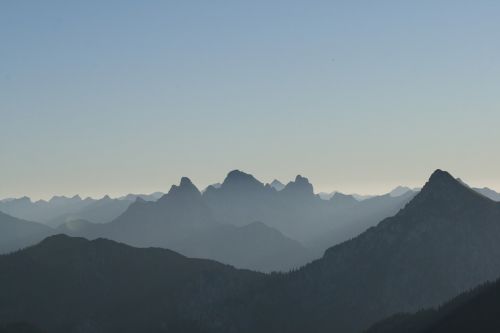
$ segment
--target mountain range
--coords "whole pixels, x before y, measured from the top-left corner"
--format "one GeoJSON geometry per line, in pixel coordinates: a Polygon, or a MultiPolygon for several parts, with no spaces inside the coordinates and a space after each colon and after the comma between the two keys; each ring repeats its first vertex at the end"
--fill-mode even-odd
{"type": "MultiPolygon", "coordinates": [[[[53,332],[79,332],[83,331],[122,332],[144,331],[159,332],[361,332],[377,322],[394,314],[438,306],[465,291],[500,277],[500,204],[480,194],[458,181],[445,171],[436,170],[421,190],[396,215],[384,219],[358,236],[329,248],[321,258],[288,273],[263,274],[234,268],[206,260],[190,259],[167,250],[153,248],[139,249],[104,239],[88,240],[59,235],[50,237],[36,246],[8,255],[0,256],[0,295],[0,322],[6,323],[23,321],[53,332]]],[[[183,223],[182,232],[192,227],[210,229],[218,223],[201,194],[187,178],[178,186],[173,186],[169,193],[156,202],[137,201],[118,219],[108,224],[136,230],[134,216],[144,230],[155,230],[159,222],[166,232],[176,223],[183,223]],[[164,218],[160,221],[156,218],[158,211],[164,218]]],[[[284,193],[294,198],[310,191],[307,182],[299,178],[284,193]]],[[[247,193],[260,191],[260,186],[246,177],[247,193]]]]}
{"type": "Polygon", "coordinates": [[[138,198],[145,200],[152,201],[157,200],[163,193],[157,192],[150,195],[131,194],[117,199],[113,199],[108,196],[98,199],[93,199],[89,197],[83,199],[77,195],[72,197],[56,196],[47,201],[41,200],[33,202],[30,198],[26,197],[15,199],[5,199],[0,202],[0,211],[18,218],[41,223],[55,228],[64,223],[73,220],[84,219],[94,223],[103,223],[111,221],[125,211],[129,205],[138,198]]]}

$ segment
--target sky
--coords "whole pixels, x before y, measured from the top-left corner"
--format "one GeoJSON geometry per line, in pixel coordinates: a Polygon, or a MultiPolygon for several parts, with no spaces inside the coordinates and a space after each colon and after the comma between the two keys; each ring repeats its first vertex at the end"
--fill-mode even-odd
{"type": "Polygon", "coordinates": [[[267,183],[276,178],[286,183],[298,174],[308,177],[318,191],[383,193],[398,185],[421,186],[435,169],[441,168],[471,184],[500,190],[500,1],[304,1],[204,1],[41,1],[7,0],[0,3],[0,198],[27,196],[37,199],[60,195],[102,196],[165,191],[185,175],[201,188],[224,179],[229,170],[240,169],[267,183]]]}

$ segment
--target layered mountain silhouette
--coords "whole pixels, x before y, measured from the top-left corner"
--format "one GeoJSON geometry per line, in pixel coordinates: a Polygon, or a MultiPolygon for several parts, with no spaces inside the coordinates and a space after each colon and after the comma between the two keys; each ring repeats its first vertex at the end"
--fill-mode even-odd
{"type": "MultiPolygon", "coordinates": [[[[414,312],[420,309],[437,306],[467,290],[500,276],[500,205],[459,182],[445,171],[436,170],[421,191],[400,211],[354,238],[328,249],[322,258],[289,273],[267,275],[237,270],[210,261],[192,260],[166,250],[154,249],[137,249],[105,240],[90,241],[62,236],[52,237],[38,245],[11,255],[0,257],[0,267],[7,267],[0,283],[0,293],[8,296],[0,299],[0,322],[26,321],[43,329],[60,330],[62,326],[68,332],[85,327],[98,328],[113,332],[132,330],[141,327],[141,331],[163,330],[192,332],[360,332],[378,321],[400,312],[414,312]],[[203,265],[214,266],[213,275],[198,277],[203,265]],[[29,295],[38,292],[36,299],[19,302],[19,295],[29,295]]],[[[203,197],[186,178],[178,186],[174,186],[168,194],[156,203],[137,202],[108,226],[134,224],[153,231],[159,223],[167,230],[172,225],[186,221],[186,229],[194,225],[210,226],[218,225],[203,197]],[[168,212],[158,221],[153,213],[167,208],[168,212]],[[197,208],[193,209],[193,202],[198,202],[197,208]]],[[[263,190],[251,177],[238,178],[247,189],[246,195],[263,190]]],[[[250,229],[262,228],[262,224],[253,224],[250,229]]],[[[129,227],[131,231],[141,232],[138,228],[129,227]]],[[[338,197],[349,202],[349,198],[338,197]]]]}
{"type": "Polygon", "coordinates": [[[360,202],[349,195],[347,200],[339,200],[339,195],[328,200],[323,200],[313,192],[313,187],[306,178],[299,175],[278,192],[270,185],[265,185],[251,175],[237,170],[231,171],[218,189],[209,187],[203,194],[203,199],[211,209],[215,218],[223,223],[240,226],[259,221],[282,232],[286,236],[308,245],[314,244],[315,251],[320,254],[329,246],[356,236],[367,228],[374,225],[382,219],[394,214],[410,200],[415,192],[408,192],[405,197],[393,198],[388,195],[371,198],[372,201],[360,202]]]}
{"type": "Polygon", "coordinates": [[[108,196],[106,196],[101,199],[93,201],[81,208],[75,210],[71,212],[60,215],[46,222],[46,224],[53,227],[57,227],[67,222],[75,220],[86,220],[95,223],[103,223],[110,222],[126,210],[132,202],[126,199],[121,200],[119,199],[113,199],[108,196]]]}
{"type": "Polygon", "coordinates": [[[27,197],[0,201],[0,211],[21,219],[32,221],[39,222],[54,228],[66,222],[82,219],[87,220],[93,223],[104,223],[109,222],[124,212],[130,204],[138,198],[149,201],[158,199],[161,193],[157,192],[150,195],[130,194],[118,199],[113,199],[108,196],[98,199],[87,198],[83,199],[77,195],[72,197],[56,196],[48,201],[41,200],[34,202],[27,197]]]}
{"type": "Polygon", "coordinates": [[[311,260],[321,256],[328,247],[354,237],[387,216],[393,215],[411,199],[414,192],[395,198],[388,195],[375,197],[359,202],[351,196],[336,194],[329,201],[321,200],[313,191],[313,187],[306,178],[299,175],[279,191],[270,185],[265,185],[249,174],[236,170],[230,172],[220,186],[210,186],[201,194],[188,178],[182,178],[179,186],[173,186],[167,194],[154,201],[146,201],[138,194],[134,203],[124,200],[105,197],[100,200],[56,197],[48,202],[32,202],[27,198],[22,200],[23,205],[18,212],[14,201],[7,202],[7,208],[23,215],[23,207],[27,209],[27,215],[34,217],[42,208],[51,213],[50,218],[43,214],[38,219],[64,233],[93,239],[103,237],[120,241],[135,246],[156,246],[173,249],[187,256],[209,258],[239,267],[269,272],[275,270],[284,271],[300,267],[311,260]],[[56,217],[62,210],[67,212],[56,217]]]}
{"type": "Polygon", "coordinates": [[[44,223],[50,223],[51,220],[63,215],[80,210],[94,201],[93,199],[89,198],[83,199],[77,195],[70,198],[62,196],[56,196],[48,201],[41,200],[33,202],[27,197],[0,202],[0,211],[15,217],[26,220],[44,223]]]}
{"type": "Polygon", "coordinates": [[[255,222],[240,226],[220,223],[215,217],[210,207],[205,202],[200,192],[188,178],[183,177],[179,186],[174,185],[167,194],[162,197],[156,202],[147,202],[139,199],[134,203],[120,216],[110,223],[97,225],[82,221],[65,226],[59,230],[68,234],[83,236],[91,239],[103,237],[123,242],[134,246],[145,247],[154,246],[172,249],[188,256],[213,259],[238,267],[262,271],[287,270],[301,266],[312,259],[312,254],[298,242],[286,237],[278,231],[261,223],[255,222]]]}

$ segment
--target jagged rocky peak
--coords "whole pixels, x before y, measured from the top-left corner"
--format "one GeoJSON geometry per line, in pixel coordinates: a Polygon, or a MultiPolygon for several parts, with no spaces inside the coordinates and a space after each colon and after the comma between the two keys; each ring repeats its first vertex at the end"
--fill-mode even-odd
{"type": "Polygon", "coordinates": [[[161,198],[160,199],[161,201],[169,199],[183,198],[184,199],[201,198],[201,194],[197,187],[192,183],[190,179],[186,177],[182,177],[179,185],[172,185],[168,193],[161,198]]]}
{"type": "Polygon", "coordinates": [[[297,175],[294,181],[288,183],[283,190],[283,192],[288,193],[293,193],[308,194],[314,195],[313,189],[313,185],[311,184],[307,178],[300,176],[302,175],[297,175]]]}

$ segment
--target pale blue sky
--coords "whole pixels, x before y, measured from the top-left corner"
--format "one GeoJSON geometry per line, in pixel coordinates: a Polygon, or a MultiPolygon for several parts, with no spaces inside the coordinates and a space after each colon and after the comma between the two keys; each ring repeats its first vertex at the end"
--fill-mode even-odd
{"type": "Polygon", "coordinates": [[[383,192],[399,184],[420,186],[435,168],[445,169],[473,184],[500,189],[500,1],[114,1],[39,1],[7,0],[0,3],[0,198],[25,195],[44,199],[54,194],[115,195],[130,192],[165,191],[182,176],[188,176],[200,187],[222,180],[227,172],[238,167],[264,181],[289,180],[299,173],[309,177],[318,191],[335,190],[366,193],[383,192]]]}

